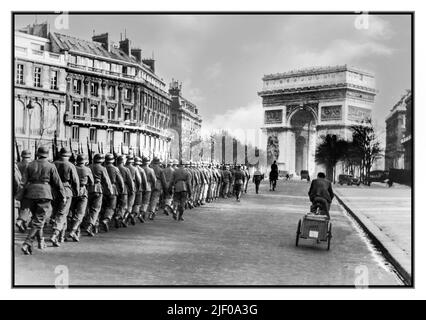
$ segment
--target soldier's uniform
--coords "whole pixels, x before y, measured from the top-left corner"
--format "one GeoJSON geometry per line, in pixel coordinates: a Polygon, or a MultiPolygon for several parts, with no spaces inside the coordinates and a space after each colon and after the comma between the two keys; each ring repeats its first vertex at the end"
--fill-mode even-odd
{"type": "Polygon", "coordinates": [[[127,228],[127,224],[125,220],[126,214],[128,210],[128,194],[135,193],[135,184],[132,178],[130,170],[124,165],[124,156],[118,156],[117,159],[117,166],[120,172],[124,182],[125,186],[122,191],[119,195],[117,202],[117,212],[115,221],[116,223],[116,227],[122,226],[127,228]]]}
{"type": "Polygon", "coordinates": [[[197,195],[198,195],[198,191],[200,186],[200,174],[198,169],[195,164],[192,164],[191,168],[192,170],[192,196],[191,194],[192,202],[193,206],[199,206],[197,195]]]}
{"type": "Polygon", "coordinates": [[[53,225],[53,233],[51,239],[53,246],[58,247],[60,242],[62,242],[65,238],[65,234],[67,227],[67,221],[70,211],[72,199],[74,195],[78,195],[80,188],[79,176],[75,167],[69,160],[71,154],[63,148],[60,151],[60,160],[53,161],[54,162],[66,192],[66,202],[57,202],[56,207],[56,212],[53,225]]]}
{"type": "Polygon", "coordinates": [[[228,198],[230,191],[230,186],[232,178],[232,175],[227,166],[226,166],[223,172],[223,190],[222,195],[224,198],[228,198]]]}
{"type": "Polygon", "coordinates": [[[77,157],[77,162],[76,169],[79,179],[80,184],[80,188],[77,196],[73,198],[72,203],[71,210],[72,214],[71,219],[72,222],[71,229],[69,236],[74,241],[79,242],[79,235],[80,225],[86,213],[87,206],[88,202],[88,189],[94,184],[94,179],[91,171],[85,164],[86,158],[80,153],[77,157]]]}
{"type": "Polygon", "coordinates": [[[108,173],[106,169],[102,164],[106,158],[101,154],[96,154],[94,157],[94,163],[90,166],[93,176],[94,180],[94,184],[90,187],[89,192],[89,217],[88,226],[86,231],[89,236],[94,236],[93,229],[96,225],[98,221],[99,213],[101,209],[103,196],[103,190],[108,190],[107,193],[112,194],[113,190],[109,177],[108,173]]]}
{"type": "Polygon", "coordinates": [[[177,209],[178,215],[177,217],[175,212],[173,215],[173,218],[182,221],[185,208],[186,201],[188,196],[191,196],[191,191],[190,176],[187,170],[181,166],[174,171],[173,174],[170,186],[174,189],[174,196],[173,200],[177,209]]]}
{"type": "Polygon", "coordinates": [[[133,164],[131,165],[135,171],[135,201],[134,201],[131,213],[131,220],[132,224],[135,224],[136,218],[137,217],[138,217],[140,221],[144,221],[140,218],[140,210],[142,203],[143,199],[143,195],[144,185],[147,182],[142,180],[146,179],[146,175],[145,177],[141,175],[141,171],[137,164],[141,162],[140,158],[139,157],[135,157],[133,164]]]}
{"type": "MultiPolygon", "coordinates": [[[[21,232],[25,232],[27,228],[27,223],[29,222],[31,214],[29,209],[27,208],[22,208],[22,206],[21,205],[18,211],[18,217],[16,221],[16,225],[19,231],[21,232]]],[[[23,150],[21,153],[21,161],[17,163],[17,167],[19,170],[20,175],[22,179],[22,177],[26,169],[26,168],[31,161],[31,152],[27,150],[23,150]]]]}
{"type": "Polygon", "coordinates": [[[36,237],[39,243],[39,247],[43,248],[44,244],[43,235],[43,230],[46,220],[51,213],[52,209],[51,203],[53,199],[52,190],[53,187],[56,191],[58,201],[66,199],[67,195],[55,165],[48,162],[47,159],[49,151],[46,147],[40,147],[37,152],[38,156],[38,160],[31,162],[25,169],[23,177],[23,183],[24,189],[22,195],[21,204],[23,208],[27,208],[32,212],[31,224],[31,228],[25,241],[22,247],[24,254],[32,254],[32,242],[36,237]]]}
{"type": "Polygon", "coordinates": [[[111,154],[106,154],[105,159],[106,167],[112,188],[112,193],[109,192],[108,189],[104,190],[104,194],[105,210],[104,215],[102,221],[102,225],[106,233],[109,229],[109,224],[115,214],[117,203],[117,196],[124,191],[125,187],[123,179],[119,169],[113,164],[114,160],[114,156],[111,154]]]}
{"type": "Polygon", "coordinates": [[[234,192],[236,196],[237,201],[240,201],[241,193],[242,193],[242,189],[244,185],[245,181],[245,176],[244,172],[240,170],[240,166],[238,164],[234,173],[234,192]]]}
{"type": "Polygon", "coordinates": [[[132,216],[136,193],[140,187],[140,176],[133,164],[134,164],[134,160],[133,156],[129,156],[126,163],[126,166],[129,170],[131,174],[131,177],[135,185],[135,189],[133,193],[128,192],[128,199],[127,212],[125,218],[126,220],[130,220],[130,221],[134,226],[135,222],[135,219],[133,215],[132,216]]]}
{"type": "Polygon", "coordinates": [[[141,210],[142,220],[146,221],[146,216],[148,212],[148,209],[150,202],[152,191],[155,187],[156,182],[156,178],[155,173],[153,169],[149,167],[149,162],[151,161],[147,158],[143,156],[142,163],[142,168],[144,171],[146,176],[147,182],[146,187],[143,193],[143,197],[141,210]]]}
{"type": "Polygon", "coordinates": [[[163,171],[163,170],[160,166],[160,162],[158,158],[154,158],[152,162],[152,169],[154,172],[156,178],[156,182],[152,190],[150,202],[148,209],[149,215],[149,219],[152,220],[154,219],[157,205],[159,201],[161,194],[166,187],[167,189],[167,185],[163,171]]]}
{"type": "MultiPolygon", "coordinates": [[[[173,198],[173,190],[169,190],[172,188],[166,188],[164,191],[164,198],[163,196],[164,202],[164,212],[167,216],[168,215],[173,212],[172,204],[173,198]]],[[[173,161],[169,160],[167,167],[163,170],[165,179],[166,180],[166,184],[169,185],[172,179],[173,173],[176,170],[172,167],[173,161]]]]}
{"type": "Polygon", "coordinates": [[[247,193],[248,184],[250,179],[250,173],[247,167],[248,166],[244,166],[245,179],[244,192],[245,193],[247,193]]]}

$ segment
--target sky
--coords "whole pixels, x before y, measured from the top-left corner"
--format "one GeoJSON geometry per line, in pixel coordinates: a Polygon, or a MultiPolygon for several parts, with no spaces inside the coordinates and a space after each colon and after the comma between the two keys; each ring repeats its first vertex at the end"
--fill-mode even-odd
{"type": "MultiPolygon", "coordinates": [[[[257,94],[262,86],[262,78],[265,74],[281,72],[299,68],[347,64],[373,72],[376,77],[377,95],[373,118],[379,133],[384,131],[386,117],[393,106],[411,85],[411,19],[409,15],[369,15],[203,15],[71,15],[67,21],[54,15],[37,15],[37,22],[48,21],[52,30],[89,40],[93,33],[109,32],[113,41],[119,42],[121,33],[131,40],[132,46],[141,48],[144,57],[154,56],[156,60],[156,72],[168,84],[172,78],[182,81],[182,95],[196,104],[203,118],[204,130],[223,129],[255,129],[262,126],[263,114],[261,99],[257,94]]],[[[35,15],[16,15],[15,26],[19,28],[35,21],[35,15]]]]}

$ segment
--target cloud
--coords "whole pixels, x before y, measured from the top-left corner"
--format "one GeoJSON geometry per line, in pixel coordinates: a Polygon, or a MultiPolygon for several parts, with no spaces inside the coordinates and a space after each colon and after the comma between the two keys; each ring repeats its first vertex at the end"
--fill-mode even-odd
{"type": "Polygon", "coordinates": [[[222,63],[221,62],[217,62],[207,67],[205,71],[205,74],[207,78],[212,79],[218,78],[221,74],[223,69],[222,63]]]}
{"type": "Polygon", "coordinates": [[[373,38],[386,40],[392,37],[394,33],[392,29],[391,24],[386,20],[376,15],[368,15],[368,21],[367,28],[361,30],[365,30],[365,33],[369,36],[373,38]]]}
{"type": "Polygon", "coordinates": [[[212,132],[216,133],[224,131],[223,130],[227,131],[237,138],[243,143],[247,142],[247,143],[258,146],[261,141],[261,134],[260,129],[263,125],[263,109],[261,103],[257,102],[252,102],[245,107],[229,108],[225,113],[216,115],[210,121],[204,120],[202,128],[202,135],[207,136],[212,132]]]}

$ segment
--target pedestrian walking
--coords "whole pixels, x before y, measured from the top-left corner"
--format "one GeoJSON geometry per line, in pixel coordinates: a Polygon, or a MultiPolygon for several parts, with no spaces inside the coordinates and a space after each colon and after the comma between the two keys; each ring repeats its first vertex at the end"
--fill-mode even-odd
{"type": "MultiPolygon", "coordinates": [[[[26,232],[28,223],[30,219],[31,214],[29,209],[27,208],[22,208],[22,206],[20,206],[18,210],[18,217],[15,224],[19,231],[23,233],[26,232]]],[[[19,171],[19,175],[22,179],[22,177],[28,165],[31,161],[32,155],[30,151],[28,150],[23,150],[21,153],[21,161],[17,163],[17,167],[19,171]]]]}
{"type": "Polygon", "coordinates": [[[257,195],[259,192],[259,187],[261,182],[264,178],[264,174],[262,174],[258,169],[254,172],[253,177],[253,182],[255,185],[255,189],[257,195]]]}
{"type": "Polygon", "coordinates": [[[116,160],[117,167],[119,170],[123,179],[124,185],[125,185],[122,191],[119,195],[117,201],[117,213],[115,219],[115,228],[123,227],[127,227],[126,216],[128,209],[128,194],[131,194],[135,192],[135,185],[133,180],[129,169],[124,165],[125,159],[125,155],[119,155],[116,160]]]}
{"type": "Polygon", "coordinates": [[[236,165],[236,168],[234,174],[234,191],[236,198],[237,201],[240,202],[241,195],[243,186],[245,182],[245,175],[243,171],[242,172],[241,167],[240,165],[236,165]]]}

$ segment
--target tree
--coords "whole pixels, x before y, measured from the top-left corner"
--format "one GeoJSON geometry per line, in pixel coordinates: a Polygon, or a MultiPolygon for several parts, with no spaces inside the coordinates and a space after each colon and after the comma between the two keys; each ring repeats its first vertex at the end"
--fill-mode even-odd
{"type": "Polygon", "coordinates": [[[326,167],[326,175],[328,180],[335,182],[335,169],[336,165],[339,161],[343,159],[347,152],[349,144],[346,140],[339,139],[336,135],[331,135],[327,134],[326,136],[322,137],[322,142],[318,144],[316,149],[315,156],[315,163],[323,165],[326,167]]]}
{"type": "Polygon", "coordinates": [[[382,156],[383,149],[381,147],[374,128],[373,127],[371,119],[366,119],[358,125],[352,126],[353,135],[352,148],[354,155],[354,159],[357,159],[360,167],[360,177],[362,182],[366,183],[372,166],[374,162],[382,156]]]}

